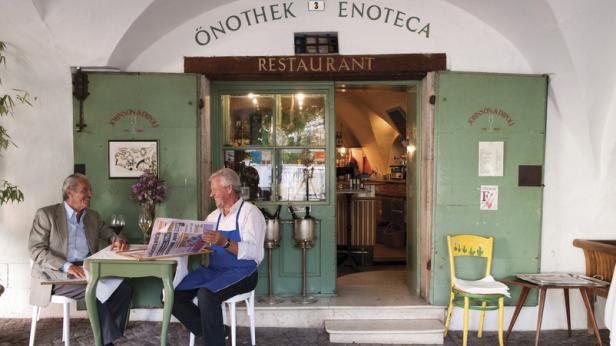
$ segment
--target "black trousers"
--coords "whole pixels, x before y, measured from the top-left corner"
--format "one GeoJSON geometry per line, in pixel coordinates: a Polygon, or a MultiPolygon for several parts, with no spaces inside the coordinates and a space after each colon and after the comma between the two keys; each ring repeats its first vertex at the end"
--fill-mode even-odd
{"type": "Polygon", "coordinates": [[[226,288],[218,292],[212,292],[206,288],[202,288],[182,291],[175,291],[172,314],[196,336],[203,335],[203,340],[205,346],[225,346],[225,331],[223,323],[221,306],[222,302],[238,294],[249,292],[256,287],[258,279],[258,273],[256,270],[253,274],[226,288]],[[194,296],[198,297],[198,308],[193,302],[194,296]]]}
{"type": "MultiPolygon", "coordinates": [[[[97,305],[100,324],[103,341],[103,344],[111,343],[115,340],[123,335],[130,306],[133,291],[131,286],[124,280],[108,300],[104,304],[97,300],[97,305]]],[[[53,285],[52,292],[55,295],[60,295],[78,300],[84,299],[85,295],[86,285],[65,284],[53,285]]]]}

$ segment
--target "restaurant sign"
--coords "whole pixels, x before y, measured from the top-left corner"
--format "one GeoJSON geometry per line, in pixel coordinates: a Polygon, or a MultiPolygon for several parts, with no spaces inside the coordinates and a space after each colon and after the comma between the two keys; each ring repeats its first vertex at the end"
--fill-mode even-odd
{"type": "Polygon", "coordinates": [[[441,53],[433,54],[400,54],[378,55],[312,55],[278,56],[228,57],[184,57],[184,73],[200,73],[213,80],[326,80],[337,79],[358,80],[367,78],[374,79],[404,79],[415,80],[423,78],[427,71],[440,71],[446,69],[446,55],[441,53]]]}
{"type": "Polygon", "coordinates": [[[376,58],[368,56],[354,56],[349,57],[341,56],[296,56],[290,57],[285,56],[281,57],[258,57],[258,72],[331,72],[354,71],[371,71],[376,58]]]}

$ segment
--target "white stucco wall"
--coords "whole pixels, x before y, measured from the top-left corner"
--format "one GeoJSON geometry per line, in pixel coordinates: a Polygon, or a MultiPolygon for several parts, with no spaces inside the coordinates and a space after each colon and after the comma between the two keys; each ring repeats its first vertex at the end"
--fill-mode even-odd
{"type": "MultiPolygon", "coordinates": [[[[6,68],[0,67],[3,87],[25,88],[38,98],[32,107],[19,107],[14,118],[0,119],[18,146],[4,153],[0,162],[0,176],[18,184],[27,196],[24,204],[0,206],[0,279],[8,289],[0,299],[0,317],[28,317],[30,312],[27,298],[29,287],[27,239],[34,212],[39,207],[59,201],[61,180],[73,169],[71,80],[70,66],[111,65],[130,71],[183,72],[183,56],[293,55],[293,32],[338,31],[341,54],[446,53],[450,70],[547,74],[551,77],[548,108],[541,271],[584,271],[583,252],[571,245],[574,238],[614,238],[616,227],[616,187],[611,178],[616,175],[616,88],[616,46],[610,44],[616,31],[616,3],[606,0],[492,1],[489,7],[472,0],[440,1],[365,1],[366,6],[374,4],[399,10],[421,18],[422,23],[430,22],[430,38],[382,22],[338,17],[337,1],[326,0],[327,12],[307,14],[304,1],[294,1],[293,12],[297,17],[242,28],[204,46],[196,45],[194,35],[197,27],[209,25],[255,7],[275,3],[262,1],[188,1],[184,4],[166,1],[108,1],[95,3],[70,0],[38,1],[0,1],[0,39],[9,43],[6,68]]],[[[566,327],[561,292],[549,292],[543,325],[545,329],[566,327]]],[[[580,296],[575,292],[572,296],[572,323],[575,328],[586,328],[580,296]]],[[[536,307],[523,310],[515,329],[534,330],[536,321],[536,307]]],[[[462,321],[456,314],[452,326],[459,330],[462,321]]],[[[43,316],[60,315],[60,309],[50,309],[43,316]]],[[[487,329],[496,329],[495,319],[487,319],[487,329]]],[[[507,322],[513,309],[507,308],[507,322]]]]}

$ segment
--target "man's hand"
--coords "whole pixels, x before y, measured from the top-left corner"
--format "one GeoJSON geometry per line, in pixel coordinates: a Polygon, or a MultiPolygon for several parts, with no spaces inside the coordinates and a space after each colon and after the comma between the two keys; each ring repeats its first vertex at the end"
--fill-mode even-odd
{"type": "Polygon", "coordinates": [[[125,251],[129,249],[129,244],[125,241],[121,239],[116,239],[112,244],[112,250],[125,251]]]}
{"type": "Polygon", "coordinates": [[[85,279],[85,271],[83,267],[82,266],[78,266],[73,264],[68,269],[68,274],[71,275],[75,276],[76,278],[85,279]]]}
{"type": "Polygon", "coordinates": [[[215,245],[223,245],[225,241],[224,237],[218,232],[216,231],[208,231],[203,234],[202,239],[202,240],[206,242],[210,245],[214,244],[215,245]]]}

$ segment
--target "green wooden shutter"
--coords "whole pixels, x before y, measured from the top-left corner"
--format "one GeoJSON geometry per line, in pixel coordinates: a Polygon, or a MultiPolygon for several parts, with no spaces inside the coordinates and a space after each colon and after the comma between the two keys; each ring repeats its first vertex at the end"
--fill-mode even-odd
{"type": "MultiPolygon", "coordinates": [[[[446,235],[469,233],[495,237],[495,244],[492,274],[497,279],[518,273],[533,273],[539,271],[541,242],[542,186],[518,186],[518,170],[520,165],[535,165],[542,171],[544,162],[545,138],[547,77],[536,75],[515,75],[476,73],[441,72],[437,76],[437,89],[435,139],[435,179],[434,194],[435,200],[433,238],[432,285],[431,302],[438,305],[447,305],[450,281],[446,235]],[[503,176],[478,176],[478,146],[481,141],[504,141],[504,167],[503,176]],[[498,210],[480,210],[480,185],[498,185],[498,210]]],[[[478,277],[482,274],[470,265],[456,270],[459,276],[478,277]]]]}

